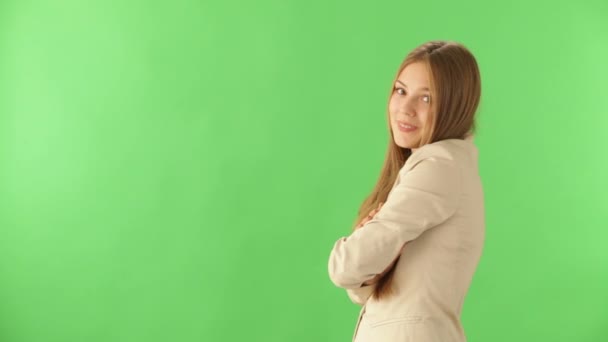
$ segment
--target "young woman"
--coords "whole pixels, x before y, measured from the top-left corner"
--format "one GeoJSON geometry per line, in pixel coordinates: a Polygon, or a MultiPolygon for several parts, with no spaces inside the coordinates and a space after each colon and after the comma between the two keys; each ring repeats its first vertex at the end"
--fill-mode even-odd
{"type": "Polygon", "coordinates": [[[449,41],[430,41],[414,49],[401,63],[391,88],[387,118],[390,137],[385,162],[376,186],[362,204],[350,235],[337,240],[330,253],[328,267],[330,280],[337,286],[344,288],[352,301],[362,306],[353,336],[355,342],[466,342],[460,317],[465,297],[482,253],[485,235],[484,196],[478,169],[478,151],[472,140],[475,129],[475,114],[480,100],[481,84],[477,62],[469,50],[460,43],[449,41]]]}

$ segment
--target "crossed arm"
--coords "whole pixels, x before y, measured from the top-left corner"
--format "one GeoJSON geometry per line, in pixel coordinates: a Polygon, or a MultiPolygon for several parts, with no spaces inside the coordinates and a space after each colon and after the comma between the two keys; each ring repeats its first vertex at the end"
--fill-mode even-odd
{"type": "Polygon", "coordinates": [[[347,289],[352,300],[358,302],[366,300],[373,291],[374,284],[384,273],[390,269],[406,243],[416,238],[426,230],[443,222],[453,215],[457,208],[461,187],[459,166],[452,160],[435,156],[418,161],[406,174],[402,175],[400,183],[390,192],[386,202],[375,217],[346,237],[342,237],[336,241],[330,254],[328,269],[330,278],[336,286],[347,289]]]}

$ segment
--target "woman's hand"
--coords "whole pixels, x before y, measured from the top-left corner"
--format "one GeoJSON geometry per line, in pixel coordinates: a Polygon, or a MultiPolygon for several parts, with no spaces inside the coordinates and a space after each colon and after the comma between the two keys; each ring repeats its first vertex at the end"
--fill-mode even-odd
{"type": "Polygon", "coordinates": [[[358,229],[362,227],[362,226],[373,218],[380,209],[384,203],[382,202],[380,202],[378,207],[375,209],[374,209],[364,218],[362,220],[356,227],[356,229],[358,229]]]}

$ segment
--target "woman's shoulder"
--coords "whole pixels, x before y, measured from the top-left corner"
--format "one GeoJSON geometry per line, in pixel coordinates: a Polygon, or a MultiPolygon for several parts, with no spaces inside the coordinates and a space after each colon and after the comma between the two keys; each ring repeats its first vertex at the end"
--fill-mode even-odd
{"type": "Polygon", "coordinates": [[[471,139],[445,139],[424,145],[414,151],[406,161],[403,169],[408,169],[412,167],[417,163],[423,160],[430,159],[440,160],[449,163],[456,163],[471,159],[472,158],[476,159],[478,154],[477,148],[474,144],[471,139]]]}

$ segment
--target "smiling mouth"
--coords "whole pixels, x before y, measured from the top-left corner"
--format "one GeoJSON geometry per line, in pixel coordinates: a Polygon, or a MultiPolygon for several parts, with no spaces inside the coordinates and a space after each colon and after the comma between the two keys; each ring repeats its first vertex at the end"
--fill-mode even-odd
{"type": "Polygon", "coordinates": [[[403,128],[408,129],[415,129],[418,127],[416,126],[404,123],[400,121],[398,121],[398,125],[403,128]]]}
{"type": "Polygon", "coordinates": [[[415,131],[419,127],[411,125],[398,121],[398,129],[402,132],[409,133],[415,131]]]}

